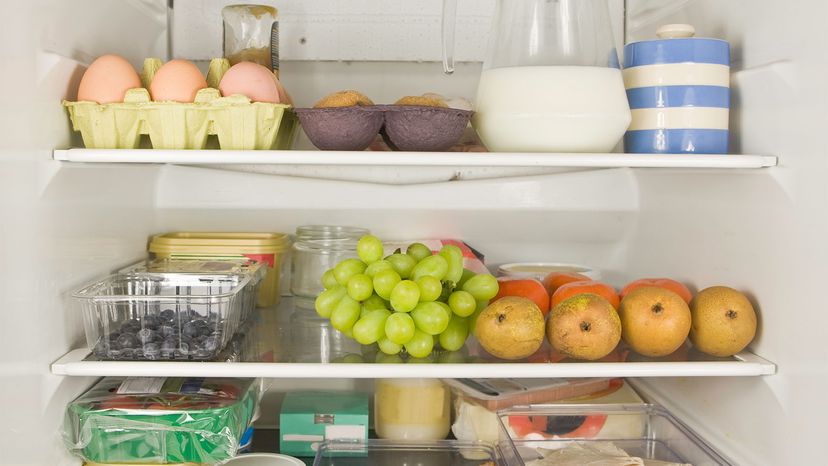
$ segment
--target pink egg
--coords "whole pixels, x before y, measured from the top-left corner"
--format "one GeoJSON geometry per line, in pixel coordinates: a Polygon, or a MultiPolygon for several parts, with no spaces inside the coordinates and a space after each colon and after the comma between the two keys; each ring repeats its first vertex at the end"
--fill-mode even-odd
{"type": "Polygon", "coordinates": [[[104,55],[96,59],[85,72],[80,82],[77,97],[78,101],[91,101],[103,104],[117,102],[123,102],[126,91],[130,89],[142,87],[139,75],[128,61],[122,57],[115,55],[104,55]]]}
{"type": "Polygon", "coordinates": [[[153,101],[173,101],[185,103],[190,103],[194,101],[198,91],[208,87],[206,80],[200,70],[191,61],[176,59],[165,63],[156,73],[150,85],[150,93],[153,101]]]}
{"type": "Polygon", "coordinates": [[[228,69],[220,81],[219,90],[223,96],[227,96],[240,94],[245,96],[254,102],[281,103],[281,99],[276,77],[267,67],[251,62],[240,62],[228,69]]]}

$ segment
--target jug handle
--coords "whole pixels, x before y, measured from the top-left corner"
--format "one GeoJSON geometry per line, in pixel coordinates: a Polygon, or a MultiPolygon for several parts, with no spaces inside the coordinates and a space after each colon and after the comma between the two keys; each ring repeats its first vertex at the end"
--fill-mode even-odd
{"type": "Polygon", "coordinates": [[[455,44],[456,12],[457,14],[457,0],[443,0],[442,23],[442,51],[444,74],[452,74],[455,70],[454,54],[455,44]]]}

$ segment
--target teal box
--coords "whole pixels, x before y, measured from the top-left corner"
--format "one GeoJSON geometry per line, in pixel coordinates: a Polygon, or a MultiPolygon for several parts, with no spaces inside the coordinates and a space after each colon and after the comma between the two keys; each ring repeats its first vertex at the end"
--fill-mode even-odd
{"type": "Polygon", "coordinates": [[[341,439],[366,441],[368,437],[369,421],[369,398],[366,394],[329,392],[296,392],[287,393],[282,403],[280,418],[280,452],[287,455],[298,456],[315,456],[319,446],[325,440],[341,439]]]}

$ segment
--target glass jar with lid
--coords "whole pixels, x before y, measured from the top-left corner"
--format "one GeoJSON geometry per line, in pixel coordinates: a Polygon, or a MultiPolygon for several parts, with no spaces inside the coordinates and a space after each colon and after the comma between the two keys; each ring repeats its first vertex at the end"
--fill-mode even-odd
{"type": "Polygon", "coordinates": [[[309,225],[297,227],[296,236],[292,249],[291,291],[294,296],[309,298],[314,298],[324,290],[321,282],[321,278],[325,271],[333,267],[339,262],[345,259],[358,257],[356,247],[359,238],[370,233],[368,229],[340,226],[309,225]]]}

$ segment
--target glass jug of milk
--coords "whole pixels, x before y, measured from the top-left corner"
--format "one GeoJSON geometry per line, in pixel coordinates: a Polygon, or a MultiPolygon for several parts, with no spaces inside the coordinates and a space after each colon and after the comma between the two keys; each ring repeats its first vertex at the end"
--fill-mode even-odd
{"type": "MultiPolygon", "coordinates": [[[[506,152],[610,152],[623,136],[630,122],[631,117],[614,42],[608,8],[606,0],[497,0],[488,50],[479,84],[473,125],[489,151],[506,152]]],[[[447,73],[453,72],[453,47],[456,0],[444,0],[443,33],[444,66],[447,73]]]]}

